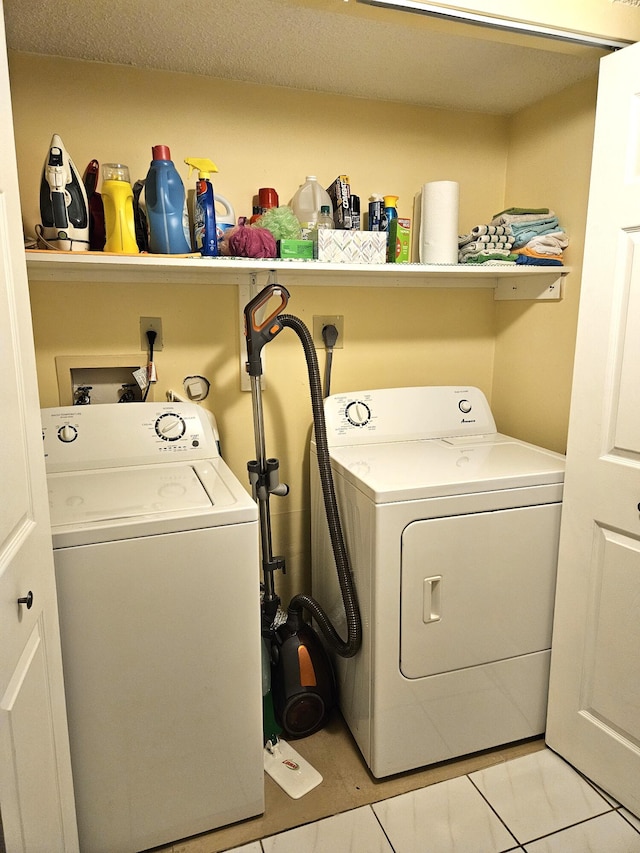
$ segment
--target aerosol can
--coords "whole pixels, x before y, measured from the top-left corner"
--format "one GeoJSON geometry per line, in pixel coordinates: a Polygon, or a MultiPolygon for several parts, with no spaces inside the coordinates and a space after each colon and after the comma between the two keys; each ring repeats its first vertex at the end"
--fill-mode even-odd
{"type": "Polygon", "coordinates": [[[53,134],[43,169],[40,191],[40,208],[42,227],[39,235],[47,248],[69,251],[85,251],[89,249],[89,221],[87,196],[83,182],[59,135],[53,134]]]}

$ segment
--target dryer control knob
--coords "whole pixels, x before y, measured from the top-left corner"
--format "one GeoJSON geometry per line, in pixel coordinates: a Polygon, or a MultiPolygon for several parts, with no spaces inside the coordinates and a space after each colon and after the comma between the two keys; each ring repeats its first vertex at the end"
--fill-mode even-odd
{"type": "Polygon", "coordinates": [[[472,405],[470,401],[466,399],[461,399],[458,404],[460,410],[463,414],[467,414],[472,410],[472,405]]]}
{"type": "Polygon", "coordinates": [[[345,414],[348,421],[351,424],[358,427],[363,427],[370,421],[371,415],[371,411],[368,405],[361,401],[353,401],[348,403],[345,410],[345,414]]]}

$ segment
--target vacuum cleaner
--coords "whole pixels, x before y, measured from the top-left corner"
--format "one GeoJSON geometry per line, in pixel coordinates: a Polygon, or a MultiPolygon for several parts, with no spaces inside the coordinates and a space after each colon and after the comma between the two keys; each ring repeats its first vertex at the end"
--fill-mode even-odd
{"type": "MultiPolygon", "coordinates": [[[[276,722],[290,739],[310,735],[324,726],[336,701],[335,676],[324,644],[310,623],[304,620],[305,611],[312,617],[329,647],[342,657],[352,657],[359,651],[362,640],[361,618],[337,506],[329,456],[320,376],[314,343],[309,331],[302,321],[292,315],[282,313],[288,302],[289,293],[281,284],[269,284],[244,307],[244,323],[247,351],[247,369],[251,385],[256,458],[248,463],[248,473],[253,495],[259,506],[263,580],[262,609],[262,631],[271,666],[271,694],[276,722]],[[274,586],[274,572],[285,569],[285,558],[273,555],[269,496],[288,494],[288,487],[278,481],[278,459],[266,457],[261,378],[262,374],[261,349],[286,327],[291,328],[300,338],[307,362],[319,471],[325,509],[346,619],[347,637],[342,639],[321,606],[310,596],[302,593],[293,596],[285,615],[274,586]]],[[[273,730],[273,721],[265,709],[265,741],[278,736],[273,730]]]]}
{"type": "Polygon", "coordinates": [[[40,210],[42,222],[39,236],[46,247],[66,251],[85,251],[89,249],[89,208],[84,184],[59,135],[53,134],[43,169],[40,190],[40,210]]]}

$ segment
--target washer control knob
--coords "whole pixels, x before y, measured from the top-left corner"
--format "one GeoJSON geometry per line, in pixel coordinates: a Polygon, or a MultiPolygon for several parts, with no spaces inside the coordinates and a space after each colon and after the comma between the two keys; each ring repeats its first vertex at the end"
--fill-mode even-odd
{"type": "Polygon", "coordinates": [[[155,424],[155,430],[158,437],[165,441],[177,441],[186,433],[186,424],[183,418],[179,415],[173,412],[167,412],[158,417],[155,424]]]}
{"type": "Polygon", "coordinates": [[[458,404],[460,410],[463,414],[467,414],[472,410],[472,405],[470,401],[466,399],[461,399],[458,404]]]}
{"type": "Polygon", "coordinates": [[[59,428],[58,432],[58,436],[59,440],[65,443],[69,443],[74,441],[77,437],[78,433],[77,429],[73,426],[69,424],[65,424],[59,428]]]}
{"type": "Polygon", "coordinates": [[[354,426],[359,427],[365,426],[371,420],[371,411],[368,405],[361,401],[351,401],[346,405],[345,414],[348,422],[354,426]]]}

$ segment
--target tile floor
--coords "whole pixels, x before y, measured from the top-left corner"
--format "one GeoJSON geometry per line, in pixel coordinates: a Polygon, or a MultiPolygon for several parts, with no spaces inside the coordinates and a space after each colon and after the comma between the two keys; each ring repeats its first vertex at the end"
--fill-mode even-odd
{"type": "Polygon", "coordinates": [[[232,853],[369,853],[500,853],[507,851],[525,851],[529,853],[640,853],[640,820],[599,791],[552,751],[545,748],[489,767],[363,806],[232,849],[232,853]]]}
{"type": "Polygon", "coordinates": [[[528,851],[532,853],[640,853],[640,821],[606,799],[555,754],[546,749],[543,738],[534,738],[378,780],[370,773],[341,715],[336,710],[326,727],[310,737],[295,741],[291,745],[323,775],[323,782],[302,798],[293,800],[265,773],[265,813],[155,849],[152,853],[290,853],[376,853],[382,851],[401,853],[491,853],[495,851],[528,851]]]}

